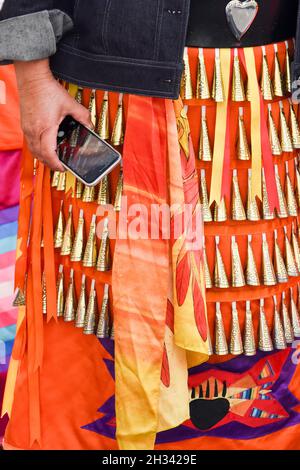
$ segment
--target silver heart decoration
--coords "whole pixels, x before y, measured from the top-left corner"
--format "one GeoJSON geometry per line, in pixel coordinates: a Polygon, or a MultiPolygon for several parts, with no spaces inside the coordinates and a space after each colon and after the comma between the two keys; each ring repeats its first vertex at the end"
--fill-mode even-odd
{"type": "Polygon", "coordinates": [[[259,7],[255,0],[248,0],[244,1],[236,0],[231,0],[226,7],[226,14],[228,23],[231,30],[237,40],[240,40],[249,29],[254,21],[258,12],[259,7]]]}

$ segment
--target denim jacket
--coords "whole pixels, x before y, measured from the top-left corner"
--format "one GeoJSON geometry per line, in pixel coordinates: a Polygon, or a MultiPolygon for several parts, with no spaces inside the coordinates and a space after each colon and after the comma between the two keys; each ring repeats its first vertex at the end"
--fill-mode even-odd
{"type": "MultiPolygon", "coordinates": [[[[52,70],[57,77],[87,87],[169,98],[178,98],[183,67],[183,53],[189,16],[190,0],[4,0],[0,16],[0,61],[29,60],[51,57],[50,62],[52,70]]],[[[300,11],[299,9],[294,68],[294,78],[300,78],[300,11]]]]}
{"type": "Polygon", "coordinates": [[[81,86],[170,98],[176,98],[179,93],[183,65],[182,60],[189,15],[190,0],[4,0],[0,16],[0,61],[25,60],[39,59],[51,56],[51,68],[56,76],[81,86]]]}

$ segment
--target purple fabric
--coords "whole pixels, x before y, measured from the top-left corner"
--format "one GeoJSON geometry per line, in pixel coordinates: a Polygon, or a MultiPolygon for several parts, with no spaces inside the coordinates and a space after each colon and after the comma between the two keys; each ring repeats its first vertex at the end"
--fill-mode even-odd
{"type": "MultiPolygon", "coordinates": [[[[6,374],[4,373],[0,373],[0,405],[2,404],[4,389],[6,374]]],[[[4,416],[4,417],[0,419],[0,440],[4,433],[5,429],[8,421],[7,416],[4,416]]]]}
{"type": "Polygon", "coordinates": [[[1,210],[0,213],[0,225],[8,224],[14,222],[18,219],[19,206],[17,204],[16,206],[10,207],[6,209],[1,210]]]}

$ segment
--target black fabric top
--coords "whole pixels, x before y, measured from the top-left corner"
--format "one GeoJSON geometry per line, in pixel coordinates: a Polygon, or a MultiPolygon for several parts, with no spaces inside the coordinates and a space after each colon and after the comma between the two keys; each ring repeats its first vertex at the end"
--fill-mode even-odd
{"type": "Polygon", "coordinates": [[[256,0],[259,7],[258,13],[250,28],[240,41],[237,40],[229,27],[226,16],[226,6],[230,0],[191,0],[189,24],[187,38],[186,42],[188,46],[213,48],[218,47],[222,48],[229,47],[249,47],[279,42],[294,37],[296,33],[297,21],[298,0],[256,0]]]}

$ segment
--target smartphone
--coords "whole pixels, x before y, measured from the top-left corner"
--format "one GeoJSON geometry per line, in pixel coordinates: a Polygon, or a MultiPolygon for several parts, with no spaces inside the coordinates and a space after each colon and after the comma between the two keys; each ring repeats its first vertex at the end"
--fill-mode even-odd
{"type": "Polygon", "coordinates": [[[121,155],[115,149],[102,139],[93,131],[80,123],[70,116],[67,116],[62,122],[59,127],[57,138],[57,150],[59,158],[64,167],[73,174],[83,183],[88,186],[94,186],[101,181],[101,179],[113,170],[121,161],[121,155]]]}

